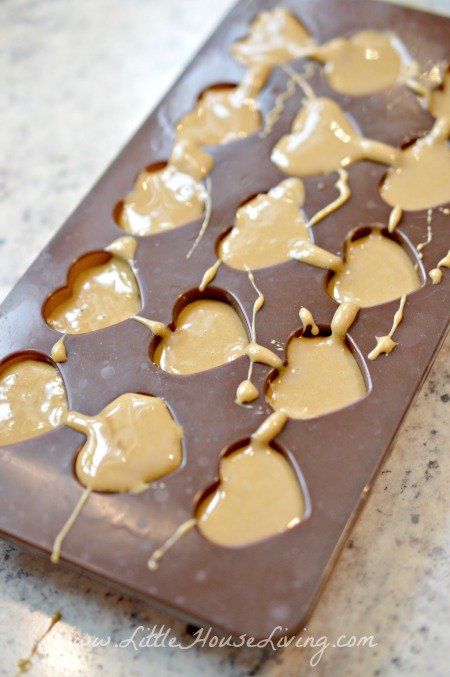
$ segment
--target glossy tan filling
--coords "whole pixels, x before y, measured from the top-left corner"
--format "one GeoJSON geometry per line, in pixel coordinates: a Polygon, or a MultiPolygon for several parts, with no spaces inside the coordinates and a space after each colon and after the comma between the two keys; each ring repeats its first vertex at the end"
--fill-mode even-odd
{"type": "Polygon", "coordinates": [[[164,402],[160,398],[132,393],[127,393],[117,398],[98,414],[94,416],[87,416],[74,411],[68,412],[66,424],[86,436],[87,440],[78,454],[76,462],[76,474],[81,484],[95,491],[116,492],[139,492],[146,488],[149,483],[174,471],[182,462],[182,429],[174,421],[164,402]]]}
{"type": "Polygon", "coordinates": [[[63,424],[67,409],[67,401],[65,389],[62,379],[57,369],[45,362],[31,359],[27,359],[13,362],[0,373],[0,446],[27,440],[54,429],[63,424]]]}
{"type": "Polygon", "coordinates": [[[176,321],[176,328],[168,337],[162,338],[155,351],[154,362],[166,371],[173,374],[190,374],[203,371],[224,364],[244,355],[248,340],[247,332],[242,322],[234,309],[227,303],[209,299],[195,301],[186,306],[180,313],[176,321]]]}
{"type": "Polygon", "coordinates": [[[113,325],[133,316],[141,309],[141,300],[139,288],[134,274],[128,262],[117,256],[112,256],[107,262],[86,269],[79,273],[73,282],[69,297],[54,308],[46,317],[47,323],[54,329],[62,333],[73,334],[85,333],[113,325]]]}
{"type": "Polygon", "coordinates": [[[347,301],[353,301],[362,307],[368,307],[387,302],[412,292],[420,287],[420,280],[412,262],[404,250],[398,243],[383,235],[379,229],[373,229],[369,235],[347,243],[345,261],[341,268],[331,279],[328,285],[328,293],[340,303],[347,301]]]}

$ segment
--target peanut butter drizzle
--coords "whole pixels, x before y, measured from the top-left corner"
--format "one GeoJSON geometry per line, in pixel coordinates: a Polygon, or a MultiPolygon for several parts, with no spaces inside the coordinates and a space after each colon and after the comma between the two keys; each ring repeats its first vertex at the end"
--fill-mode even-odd
{"type": "MultiPolygon", "coordinates": [[[[425,247],[429,245],[432,241],[433,237],[432,226],[432,220],[433,210],[428,208],[427,213],[427,235],[424,241],[417,244],[416,249],[418,254],[418,258],[422,260],[423,258],[423,251],[425,247]]],[[[416,265],[416,270],[418,267],[416,265]]]]}
{"type": "Polygon", "coordinates": [[[128,194],[123,202],[123,206],[118,217],[118,225],[125,231],[138,236],[148,236],[174,229],[184,225],[201,217],[204,212],[207,201],[207,192],[199,179],[178,168],[173,164],[169,164],[162,169],[148,170],[142,171],[136,180],[134,190],[128,194]]]}
{"type": "Polygon", "coordinates": [[[298,240],[291,245],[290,256],[292,258],[317,267],[334,271],[339,271],[343,264],[342,259],[328,251],[319,247],[311,242],[303,240],[298,240]]]}
{"type": "Polygon", "coordinates": [[[245,353],[250,361],[247,378],[237,387],[235,404],[241,405],[245,405],[254,400],[259,396],[259,391],[251,381],[253,370],[253,363],[258,362],[269,366],[276,367],[282,363],[279,357],[269,349],[259,345],[256,341],[256,315],[263,306],[265,301],[264,296],[255,283],[253,272],[247,269],[249,280],[257,294],[257,297],[253,305],[252,313],[251,334],[251,339],[245,349],[245,353]]]}
{"type": "Polygon", "coordinates": [[[370,160],[390,165],[395,163],[400,151],[385,144],[362,137],[356,127],[345,114],[337,102],[327,98],[307,99],[292,125],[291,133],[282,137],[275,146],[270,159],[285,173],[303,177],[335,171],[361,160],[370,160]]]}
{"type": "Polygon", "coordinates": [[[29,671],[32,666],[32,661],[38,651],[41,644],[52,630],[55,625],[60,621],[62,617],[61,612],[57,611],[51,618],[49,624],[47,628],[44,632],[33,644],[30,652],[27,658],[21,659],[17,662],[17,668],[19,674],[23,674],[29,671]]]}
{"type": "Polygon", "coordinates": [[[293,178],[284,180],[267,193],[260,194],[237,210],[234,224],[231,230],[220,242],[218,248],[218,256],[224,263],[233,268],[244,270],[249,268],[253,270],[278,264],[289,260],[291,243],[299,238],[309,240],[309,234],[301,207],[305,197],[303,183],[298,179],[293,178]]]}
{"type": "Polygon", "coordinates": [[[450,268],[450,249],[445,256],[438,262],[437,267],[429,271],[429,275],[431,279],[433,284],[438,284],[442,281],[443,273],[440,267],[450,268]]]}
{"type": "Polygon", "coordinates": [[[260,13],[251,24],[248,37],[233,44],[231,48],[231,53],[234,58],[255,72],[259,70],[262,86],[274,67],[305,55],[314,43],[311,37],[296,17],[284,8],[276,8],[272,10],[260,13]]]}
{"type": "Polygon", "coordinates": [[[129,264],[122,258],[111,254],[109,259],[104,263],[86,269],[79,273],[70,285],[70,296],[54,308],[45,318],[50,327],[64,334],[76,334],[89,332],[116,324],[135,315],[141,309],[141,300],[139,288],[133,271],[129,264]]]}
{"type": "Polygon", "coordinates": [[[319,329],[314,320],[312,313],[305,307],[301,307],[299,312],[299,316],[303,326],[303,334],[311,326],[311,334],[316,337],[319,333],[319,329]]]}
{"type": "Polygon", "coordinates": [[[215,491],[207,495],[197,507],[195,516],[180,525],[161,547],[154,551],[148,562],[148,567],[152,572],[158,569],[160,560],[175,543],[195,526],[204,537],[223,547],[246,545],[283,532],[299,523],[303,518],[305,511],[305,501],[297,478],[290,464],[282,454],[270,446],[271,441],[281,432],[287,420],[287,416],[281,412],[276,412],[269,416],[251,437],[249,444],[223,457],[220,461],[220,473],[219,484],[215,491]]]}
{"type": "Polygon", "coordinates": [[[388,232],[392,233],[395,229],[399,223],[402,217],[402,208],[398,205],[393,207],[390,213],[388,223],[388,232]]]}
{"type": "Polygon", "coordinates": [[[333,39],[311,52],[309,56],[323,64],[325,76],[329,84],[335,91],[355,96],[365,95],[380,91],[401,82],[406,83],[417,74],[418,68],[407,52],[404,46],[394,34],[370,30],[365,30],[355,33],[350,39],[338,38],[333,39]]]}
{"type": "Polygon", "coordinates": [[[67,334],[63,334],[61,338],[57,340],[57,341],[53,346],[51,350],[51,356],[52,360],[56,363],[61,363],[67,361],[67,353],[64,341],[65,341],[66,335],[67,334]]]}
{"type": "Polygon", "coordinates": [[[351,195],[351,191],[348,182],[349,177],[348,172],[342,168],[338,170],[338,179],[335,184],[336,189],[339,191],[339,196],[333,201],[320,210],[308,221],[307,226],[312,227],[335,211],[337,211],[341,206],[347,202],[351,195]]]}
{"type": "Polygon", "coordinates": [[[158,321],[151,320],[141,316],[137,315],[132,318],[145,326],[156,336],[163,338],[169,338],[172,332],[168,326],[158,321]]]}
{"type": "Polygon", "coordinates": [[[150,571],[154,572],[158,569],[160,560],[179,540],[197,525],[197,518],[191,518],[180,525],[170,537],[166,541],[162,546],[154,551],[148,561],[147,565],[150,571]]]}
{"type": "Polygon", "coordinates": [[[195,301],[185,306],[176,319],[175,328],[168,337],[163,337],[157,347],[153,358],[155,363],[168,373],[177,374],[188,374],[197,373],[229,362],[245,354],[248,338],[246,329],[236,312],[228,303],[207,299],[195,301]]]}
{"type": "Polygon", "coordinates": [[[276,123],[279,119],[284,109],[287,100],[295,94],[296,90],[296,83],[290,76],[286,83],[285,89],[277,95],[273,107],[266,116],[265,120],[264,127],[259,133],[260,138],[266,138],[273,130],[276,123]]]}
{"type": "Polygon", "coordinates": [[[221,263],[222,263],[221,259],[217,259],[215,263],[207,269],[203,275],[202,279],[199,286],[199,291],[203,291],[215,278],[221,263]]]}
{"type": "Polygon", "coordinates": [[[375,360],[382,353],[388,354],[392,352],[398,344],[392,339],[393,335],[403,318],[403,312],[406,301],[406,295],[403,295],[400,301],[400,305],[394,316],[393,323],[390,331],[387,336],[376,337],[376,346],[368,355],[368,359],[375,360]]]}
{"type": "Polygon", "coordinates": [[[67,411],[67,397],[63,381],[57,369],[44,361],[29,359],[18,359],[6,364],[0,373],[0,446],[12,444],[33,438],[50,431],[62,425],[67,411]]]}
{"type": "Polygon", "coordinates": [[[204,218],[202,223],[198,234],[191,248],[188,252],[185,258],[190,258],[198,245],[202,239],[207,228],[210,220],[212,209],[211,186],[211,182],[209,177],[206,177],[205,181],[206,199],[206,206],[204,218]]]}
{"type": "Polygon", "coordinates": [[[412,292],[421,286],[421,282],[410,258],[401,246],[390,238],[385,236],[379,228],[373,228],[369,235],[347,242],[345,248],[345,255],[343,263],[330,280],[327,291],[338,303],[353,301],[361,307],[369,307],[390,301],[412,292]]]}
{"type": "Polygon", "coordinates": [[[125,393],[112,402],[96,416],[87,416],[71,410],[67,415],[65,424],[86,436],[87,440],[77,455],[75,469],[77,477],[85,490],[67,521],[55,539],[51,559],[55,563],[59,561],[62,543],[78,517],[92,491],[129,493],[138,493],[146,490],[150,483],[174,471],[180,466],[182,459],[182,428],[176,424],[165,404],[160,398],[134,393],[125,393]]]}
{"type": "Polygon", "coordinates": [[[279,369],[276,377],[269,384],[265,398],[275,411],[280,411],[292,418],[301,419],[313,418],[349,405],[364,397],[367,391],[363,377],[357,363],[345,341],[346,332],[353,322],[358,311],[358,306],[353,303],[343,303],[336,311],[331,326],[331,336],[295,337],[290,340],[287,349],[287,364],[279,369]]]}

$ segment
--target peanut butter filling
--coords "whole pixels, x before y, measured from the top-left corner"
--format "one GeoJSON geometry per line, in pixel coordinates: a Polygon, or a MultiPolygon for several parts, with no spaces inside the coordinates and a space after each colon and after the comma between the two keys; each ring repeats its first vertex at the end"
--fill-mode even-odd
{"type": "Polygon", "coordinates": [[[264,421],[251,437],[249,444],[223,457],[220,462],[220,476],[219,483],[215,490],[204,498],[197,507],[195,516],[180,525],[161,547],[155,550],[147,565],[152,572],[158,569],[160,559],[184,536],[196,525],[202,535],[218,545],[225,547],[243,546],[282,533],[298,524],[305,515],[305,500],[297,477],[291,465],[282,453],[269,446],[285,425],[287,418],[282,412],[275,412],[264,421]]]}
{"type": "Polygon", "coordinates": [[[314,98],[306,101],[293,123],[291,133],[281,138],[273,149],[271,159],[285,173],[303,177],[335,171],[364,159],[391,165],[395,162],[398,151],[388,145],[362,137],[354,124],[335,101],[327,98],[314,98]]]}
{"type": "Polygon", "coordinates": [[[249,96],[248,84],[245,80],[240,86],[234,87],[224,85],[207,90],[203,93],[194,109],[180,120],[176,128],[176,135],[177,141],[186,141],[199,146],[221,145],[243,138],[259,130],[261,126],[261,116],[255,100],[249,96]]]}
{"type": "Polygon", "coordinates": [[[300,209],[304,201],[304,188],[301,181],[293,178],[285,180],[265,194],[260,194],[238,210],[233,228],[219,243],[218,252],[220,259],[229,266],[241,270],[249,268],[254,270],[281,263],[290,259],[290,247],[297,238],[310,239],[304,216],[300,209]]]}
{"type": "Polygon", "coordinates": [[[77,455],[76,466],[76,475],[82,485],[94,491],[115,492],[139,492],[147,488],[149,483],[170,473],[178,468],[182,460],[182,428],[175,423],[165,404],[160,398],[133,393],[127,393],[117,398],[98,414],[94,416],[87,416],[71,410],[67,415],[66,425],[86,435],[87,440],[77,455]]]}
{"type": "Polygon", "coordinates": [[[439,118],[429,133],[419,139],[413,144],[402,150],[395,163],[388,171],[381,187],[380,191],[382,199],[391,206],[398,206],[405,210],[420,210],[446,203],[450,201],[450,182],[442,178],[450,176],[450,151],[448,139],[450,132],[450,118],[439,118]]]}
{"type": "Polygon", "coordinates": [[[207,299],[195,301],[189,304],[180,312],[175,323],[175,330],[171,332],[169,336],[163,337],[157,347],[153,358],[155,363],[165,371],[174,374],[192,374],[216,367],[229,362],[245,354],[248,338],[247,332],[241,320],[236,312],[229,304],[219,301],[207,299]]]}
{"type": "Polygon", "coordinates": [[[305,55],[308,48],[313,45],[312,38],[297,18],[284,8],[279,7],[272,10],[260,13],[254,20],[250,26],[248,37],[233,44],[231,48],[231,54],[238,61],[251,69],[259,69],[266,79],[274,67],[305,55]]]}
{"type": "Polygon", "coordinates": [[[182,226],[201,217],[205,209],[206,193],[204,186],[190,175],[169,164],[162,169],[141,172],[136,181],[134,189],[125,199],[118,218],[118,225],[125,231],[138,236],[149,236],[182,226]]]}
{"type": "Polygon", "coordinates": [[[324,64],[324,72],[329,85],[336,91],[354,96],[370,94],[392,86],[415,75],[417,68],[403,45],[395,35],[366,29],[355,34],[349,39],[335,38],[314,50],[309,56],[324,64]]]}
{"type": "Polygon", "coordinates": [[[0,374],[0,446],[16,443],[33,438],[56,428],[63,423],[67,410],[67,400],[65,388],[61,377],[57,369],[46,362],[32,359],[19,359],[7,364],[0,374]]]}
{"type": "Polygon", "coordinates": [[[198,530],[208,539],[219,545],[226,547],[241,546],[282,533],[300,523],[305,511],[304,500],[298,480],[288,460],[268,444],[261,443],[252,438],[249,444],[224,457],[220,463],[220,483],[216,490],[207,496],[199,505],[196,513],[198,530]]]}
{"type": "Polygon", "coordinates": [[[412,292],[421,286],[420,280],[412,262],[402,247],[396,242],[382,233],[380,229],[374,228],[368,235],[346,243],[345,258],[341,268],[334,274],[328,285],[328,293],[339,303],[353,301],[361,307],[368,307],[387,302],[412,292]]]}
{"type": "Polygon", "coordinates": [[[138,284],[132,269],[128,262],[120,257],[105,253],[106,261],[82,270],[72,279],[69,273],[69,296],[50,311],[45,318],[50,327],[64,334],[76,334],[89,332],[116,324],[135,315],[141,309],[141,299],[138,284]]]}
{"type": "Polygon", "coordinates": [[[345,333],[354,320],[358,310],[356,304],[344,303],[337,310],[332,322],[330,336],[295,337],[290,340],[287,350],[287,363],[279,369],[276,377],[269,383],[265,397],[275,411],[283,412],[291,418],[306,419],[322,415],[356,402],[365,396],[367,391],[364,379],[357,363],[345,341],[345,333]]]}

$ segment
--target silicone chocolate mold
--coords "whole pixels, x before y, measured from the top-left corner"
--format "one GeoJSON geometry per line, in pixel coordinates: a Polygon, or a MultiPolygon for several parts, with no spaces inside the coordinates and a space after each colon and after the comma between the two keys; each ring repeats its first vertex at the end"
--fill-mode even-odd
{"type": "MultiPolygon", "coordinates": [[[[48,555],[66,519],[69,527],[59,540],[62,561],[200,624],[261,638],[303,628],[406,411],[447,331],[450,286],[448,246],[448,182],[442,182],[448,161],[449,87],[443,71],[440,89],[426,77],[447,58],[448,20],[368,0],[289,0],[281,7],[273,0],[239,3],[4,302],[0,314],[0,356],[4,383],[9,357],[36,355],[65,388],[70,407],[28,439],[9,438],[0,428],[0,534],[48,555]],[[290,407],[273,411],[269,388],[294,342],[327,342],[332,318],[347,310],[353,320],[337,343],[359,385],[345,401],[317,410],[312,418],[297,418],[290,407]],[[171,452],[161,468],[138,463],[141,493],[130,493],[133,483],[95,486],[81,506],[82,488],[72,465],[81,447],[99,444],[91,430],[98,417],[103,430],[117,431],[121,458],[130,458],[136,413],[155,406],[166,420],[171,452]],[[234,359],[208,364],[201,347],[195,357],[201,368],[180,375],[159,367],[157,351],[189,305],[203,299],[225,304],[239,335],[234,359]],[[267,487],[268,532],[253,530],[254,503],[246,505],[247,535],[236,532],[232,518],[227,538],[213,528],[218,482],[243,461],[254,434],[274,419],[282,423],[259,457],[262,487],[267,487]],[[117,263],[108,312],[101,302],[93,325],[83,327],[83,303],[73,273],[117,263]],[[376,263],[385,245],[401,257],[389,293],[363,298],[359,281],[366,243],[376,263]],[[334,124],[333,157],[319,154],[324,110],[334,124]],[[115,290],[125,271],[133,306],[116,301],[115,290]],[[65,333],[66,359],[56,366],[50,358],[56,340],[65,333]],[[283,514],[272,511],[271,500],[287,490],[291,501],[283,514]],[[221,106],[233,106],[230,127],[216,127],[221,106]],[[348,83],[345,50],[358,67],[359,80],[348,83]],[[366,62],[375,49],[383,52],[381,68],[366,62]],[[279,482],[268,486],[264,461],[279,482]],[[74,312],[80,315],[76,330],[66,324],[74,312]],[[213,89],[217,83],[235,83],[233,87],[213,89]],[[414,172],[414,156],[424,163],[414,172]],[[78,504],[78,518],[69,521],[78,504]]],[[[233,496],[238,496],[249,475],[232,472],[233,496]]],[[[107,447],[101,477],[114,457],[107,447]]],[[[93,289],[91,278],[80,281],[85,293],[93,289]]],[[[78,474],[89,492],[89,472],[78,474]]],[[[297,372],[303,379],[301,350],[297,372]]]]}

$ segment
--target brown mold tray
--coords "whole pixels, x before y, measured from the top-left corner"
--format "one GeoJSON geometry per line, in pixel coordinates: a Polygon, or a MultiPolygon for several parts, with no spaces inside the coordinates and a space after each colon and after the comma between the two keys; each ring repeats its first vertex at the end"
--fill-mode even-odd
{"type": "MultiPolygon", "coordinates": [[[[245,547],[226,549],[210,543],[194,529],[165,556],[156,572],[148,571],[147,559],[183,521],[191,518],[196,497],[215,482],[221,451],[250,435],[271,411],[262,394],[251,410],[234,405],[235,388],[246,376],[249,361],[244,357],[224,366],[191,376],[177,377],[159,370],[149,358],[149,330],[132,320],[93,333],[67,337],[68,362],[59,365],[71,408],[93,415],[123,392],[132,391],[162,396],[185,431],[183,466],[139,495],[93,494],[63,545],[62,561],[198,624],[209,624],[221,631],[265,637],[277,626],[293,632],[305,623],[409,406],[419,388],[447,331],[450,278],[446,273],[437,287],[424,277],[424,285],[408,297],[404,318],[395,335],[399,348],[371,363],[366,358],[378,335],[388,332],[398,301],[361,311],[349,334],[370,389],[367,397],[353,405],[313,420],[289,421],[276,442],[296,463],[304,479],[311,502],[311,513],[303,523],[279,536],[245,547]]],[[[50,294],[64,284],[71,264],[86,253],[99,251],[123,234],[112,217],[116,203],[128,192],[139,169],[167,159],[173,140],[171,132],[180,116],[190,109],[203,89],[220,81],[239,82],[244,71],[229,55],[230,44],[247,33],[250,22],[258,12],[279,5],[275,0],[239,2],[89,194],[25,274],[2,305],[0,323],[0,359],[21,351],[36,351],[48,356],[59,335],[44,323],[41,307],[50,294]]],[[[270,151],[278,138],[288,131],[301,102],[299,93],[288,100],[281,117],[268,138],[253,137],[211,150],[216,162],[212,175],[212,217],[205,236],[191,258],[185,258],[198,232],[200,220],[165,234],[138,239],[136,266],[143,304],[142,315],[169,323],[179,297],[196,289],[205,269],[215,261],[215,242],[233,222],[237,205],[285,178],[270,161],[270,151]]],[[[3,536],[48,554],[55,536],[82,493],[73,473],[73,460],[83,436],[65,427],[32,440],[0,449],[0,531],[3,536]]],[[[449,27],[446,19],[377,2],[345,0],[284,1],[319,41],[365,28],[388,29],[397,33],[424,68],[445,58],[449,27]]],[[[319,325],[328,326],[337,305],[325,292],[326,272],[294,261],[257,271],[254,276],[267,301],[257,317],[257,341],[271,348],[273,338],[283,345],[299,326],[298,311],[302,304],[310,309],[319,325]]],[[[430,128],[433,120],[407,88],[399,87],[369,96],[353,98],[330,92],[318,69],[312,82],[317,92],[335,98],[352,114],[368,137],[398,145],[430,128]]],[[[351,200],[313,229],[316,244],[340,254],[347,234],[354,229],[387,222],[390,209],[380,198],[376,188],[385,168],[365,161],[350,168],[351,200]]],[[[222,265],[209,293],[226,293],[250,323],[254,293],[245,274],[222,265]]],[[[448,218],[437,208],[433,214],[433,241],[425,249],[420,271],[432,269],[448,248],[448,218]]],[[[335,174],[305,180],[308,217],[335,198],[335,174]]],[[[406,213],[397,230],[408,244],[423,241],[426,234],[426,211],[406,213]]],[[[271,109],[276,95],[285,87],[286,75],[277,68],[259,98],[264,113],[271,109]]],[[[253,378],[262,393],[270,369],[256,364],[253,378]]]]}

